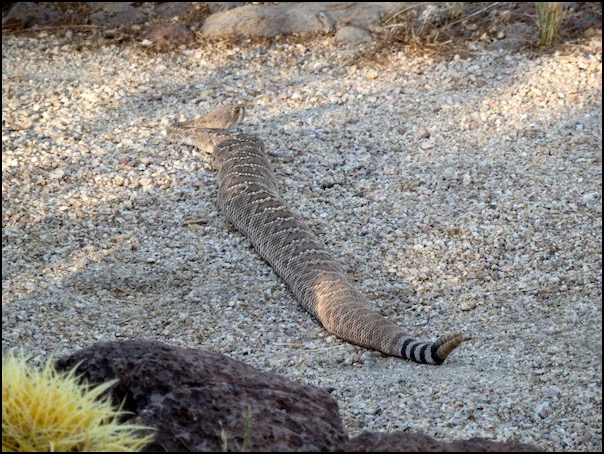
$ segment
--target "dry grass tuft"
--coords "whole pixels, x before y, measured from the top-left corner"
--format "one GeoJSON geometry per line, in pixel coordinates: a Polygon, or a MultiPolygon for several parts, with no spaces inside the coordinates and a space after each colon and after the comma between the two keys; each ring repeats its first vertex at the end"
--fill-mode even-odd
{"type": "Polygon", "coordinates": [[[564,17],[564,10],[561,2],[535,2],[536,12],[536,20],[539,31],[539,41],[542,46],[552,46],[558,39],[560,30],[564,17]]]}

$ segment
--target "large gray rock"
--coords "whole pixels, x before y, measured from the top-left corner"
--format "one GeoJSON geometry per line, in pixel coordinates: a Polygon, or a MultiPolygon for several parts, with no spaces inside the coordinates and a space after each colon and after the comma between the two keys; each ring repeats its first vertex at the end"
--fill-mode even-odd
{"type": "Polygon", "coordinates": [[[222,355],[200,350],[182,349],[151,341],[127,341],[121,342],[99,343],[58,360],[56,366],[58,370],[69,370],[78,365],[78,371],[87,381],[96,384],[118,378],[119,382],[110,389],[111,395],[116,404],[124,403],[124,409],[130,412],[143,423],[157,429],[155,440],[146,447],[146,451],[218,451],[225,448],[231,451],[329,451],[333,452],[420,451],[429,452],[451,451],[484,452],[537,451],[535,447],[510,443],[496,443],[484,440],[476,440],[442,443],[426,435],[401,432],[391,434],[367,433],[349,440],[340,418],[337,403],[326,391],[312,386],[297,384],[277,375],[265,373],[222,355]]]}
{"type": "Polygon", "coordinates": [[[336,25],[351,25],[371,30],[380,26],[382,15],[391,14],[400,8],[400,4],[389,2],[302,2],[300,3],[283,3],[275,5],[249,5],[213,14],[206,19],[201,30],[203,34],[209,37],[221,37],[236,36],[266,38],[293,34],[302,35],[324,33],[333,31],[336,25]]]}

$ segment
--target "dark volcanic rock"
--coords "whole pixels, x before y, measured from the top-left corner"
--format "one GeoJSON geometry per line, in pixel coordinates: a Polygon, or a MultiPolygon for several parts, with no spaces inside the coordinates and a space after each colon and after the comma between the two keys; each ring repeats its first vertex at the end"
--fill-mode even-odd
{"type": "Polygon", "coordinates": [[[138,9],[127,5],[127,7],[109,11],[104,9],[94,13],[89,16],[89,21],[93,24],[106,27],[116,27],[137,24],[142,24],[148,21],[148,16],[138,9]]]}
{"type": "Polygon", "coordinates": [[[190,2],[165,2],[157,5],[155,9],[155,13],[161,18],[167,20],[176,17],[182,18],[187,16],[196,10],[190,2]]]}
{"type": "Polygon", "coordinates": [[[3,30],[8,29],[12,30],[17,29],[31,28],[37,26],[44,26],[59,25],[65,23],[68,18],[67,14],[41,6],[33,2],[16,2],[4,19],[2,24],[3,30]]]}
{"type": "Polygon", "coordinates": [[[321,451],[344,452],[412,451],[435,452],[439,451],[482,452],[539,451],[536,447],[511,443],[497,443],[479,439],[442,443],[426,435],[403,432],[387,433],[368,433],[349,439],[341,422],[336,401],[325,391],[316,387],[297,384],[277,375],[266,373],[222,355],[200,350],[175,348],[159,342],[135,341],[99,343],[58,360],[56,366],[58,370],[69,370],[78,365],[78,374],[91,383],[99,384],[116,378],[120,381],[109,390],[113,399],[145,424],[157,429],[155,440],[146,447],[146,451],[218,451],[225,448],[230,451],[321,451]]]}
{"type": "Polygon", "coordinates": [[[337,403],[327,392],[315,387],[296,384],[284,378],[263,372],[219,354],[198,350],[186,350],[151,341],[129,341],[97,344],[58,361],[57,368],[61,370],[69,369],[84,361],[78,370],[89,381],[96,384],[116,378],[121,380],[111,391],[117,403],[125,399],[125,409],[141,417],[142,423],[158,429],[155,441],[148,446],[148,451],[221,451],[221,431],[226,434],[229,450],[241,451],[245,432],[246,412],[249,412],[250,439],[245,449],[249,451],[322,451],[333,450],[347,439],[340,420],[337,403]]]}
{"type": "Polygon", "coordinates": [[[469,440],[456,441],[451,443],[441,442],[423,434],[403,432],[377,433],[365,433],[351,439],[343,445],[341,451],[346,452],[534,452],[542,450],[531,445],[507,442],[500,443],[477,438],[469,440]]]}

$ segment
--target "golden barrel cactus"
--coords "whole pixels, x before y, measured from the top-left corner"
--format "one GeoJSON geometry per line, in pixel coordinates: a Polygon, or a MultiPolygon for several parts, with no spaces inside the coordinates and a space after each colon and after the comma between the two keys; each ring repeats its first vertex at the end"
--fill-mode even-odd
{"type": "Polygon", "coordinates": [[[79,383],[74,369],[68,373],[58,373],[49,359],[41,369],[30,367],[23,356],[3,355],[2,364],[2,452],[128,452],[141,450],[151,439],[151,429],[140,425],[121,423],[119,419],[127,413],[113,407],[108,397],[101,398],[102,394],[116,382],[112,381],[94,387],[79,383]]]}

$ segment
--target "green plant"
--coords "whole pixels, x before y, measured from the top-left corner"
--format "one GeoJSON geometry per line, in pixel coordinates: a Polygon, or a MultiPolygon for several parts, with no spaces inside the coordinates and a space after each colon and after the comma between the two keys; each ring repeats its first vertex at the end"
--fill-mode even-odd
{"type": "Polygon", "coordinates": [[[554,44],[558,37],[564,17],[564,11],[561,2],[536,2],[536,21],[539,31],[539,36],[540,44],[544,46],[550,46],[554,44]]]}
{"type": "MultiPolygon", "coordinates": [[[[251,423],[252,415],[251,410],[248,406],[244,414],[243,421],[243,438],[241,448],[241,452],[246,452],[250,439],[251,435],[251,423]]],[[[219,435],[220,444],[221,452],[228,452],[228,437],[225,430],[221,426],[221,431],[219,435]]]]}
{"type": "Polygon", "coordinates": [[[220,448],[221,452],[227,452],[228,450],[228,437],[223,427],[221,427],[221,431],[219,436],[220,444],[220,448]]]}
{"type": "Polygon", "coordinates": [[[250,440],[251,434],[251,420],[252,418],[251,409],[248,407],[244,415],[243,430],[243,434],[242,451],[246,451],[250,440]]]}
{"type": "Polygon", "coordinates": [[[3,355],[2,362],[2,452],[129,452],[139,450],[151,441],[150,428],[138,425],[118,422],[127,413],[113,407],[108,397],[101,398],[102,394],[116,382],[115,380],[93,387],[81,384],[75,374],[75,369],[67,373],[58,373],[49,359],[40,370],[28,366],[25,356],[3,355]]]}

